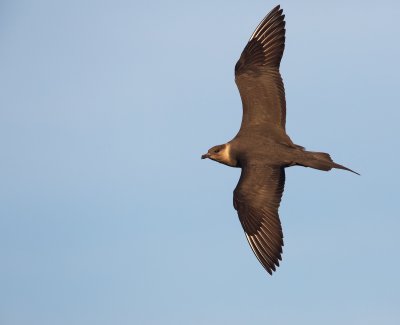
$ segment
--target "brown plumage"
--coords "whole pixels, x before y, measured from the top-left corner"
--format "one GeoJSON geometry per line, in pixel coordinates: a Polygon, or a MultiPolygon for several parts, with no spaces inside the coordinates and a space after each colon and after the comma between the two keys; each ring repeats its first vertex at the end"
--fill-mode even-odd
{"type": "Polygon", "coordinates": [[[243,114],[241,126],[237,135],[232,140],[225,144],[213,147],[201,158],[208,158],[232,167],[238,167],[242,169],[240,180],[234,191],[233,204],[236,209],[247,239],[254,253],[267,272],[272,274],[281,259],[283,243],[283,235],[278,210],[283,192],[285,179],[285,168],[296,165],[327,171],[336,168],[355,172],[334,162],[327,153],[306,151],[303,147],[293,143],[285,131],[286,115],[285,91],[279,68],[285,45],[285,26],[284,15],[278,5],[263,19],[251,36],[235,67],[235,80],[239,90],[243,106],[243,114]]]}

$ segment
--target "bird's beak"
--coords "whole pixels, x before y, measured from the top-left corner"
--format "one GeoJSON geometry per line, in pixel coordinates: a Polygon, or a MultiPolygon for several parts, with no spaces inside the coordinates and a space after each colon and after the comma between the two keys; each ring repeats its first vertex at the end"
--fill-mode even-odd
{"type": "Polygon", "coordinates": [[[210,158],[210,154],[208,153],[207,153],[203,155],[202,154],[201,159],[203,159],[210,158]]]}

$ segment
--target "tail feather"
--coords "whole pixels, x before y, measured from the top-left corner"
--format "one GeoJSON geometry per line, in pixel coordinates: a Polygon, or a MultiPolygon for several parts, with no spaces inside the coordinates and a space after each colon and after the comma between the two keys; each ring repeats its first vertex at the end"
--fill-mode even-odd
{"type": "Polygon", "coordinates": [[[360,175],[359,173],[344,166],[336,163],[334,161],[333,163],[333,168],[341,169],[349,171],[358,175],[360,175]]]}
{"type": "Polygon", "coordinates": [[[302,155],[302,156],[297,163],[298,164],[306,167],[310,167],[316,169],[327,171],[331,170],[333,168],[341,169],[349,171],[358,175],[360,175],[360,174],[342,165],[335,163],[332,159],[329,154],[321,152],[313,152],[305,151],[306,155],[302,155]]]}

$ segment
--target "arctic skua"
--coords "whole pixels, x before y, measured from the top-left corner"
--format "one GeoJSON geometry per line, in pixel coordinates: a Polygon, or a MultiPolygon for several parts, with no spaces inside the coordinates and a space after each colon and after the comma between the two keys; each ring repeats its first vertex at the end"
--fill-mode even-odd
{"type": "Polygon", "coordinates": [[[358,174],[350,169],[334,162],[328,153],[306,151],[304,147],[294,144],[285,131],[286,115],[285,91],[279,68],[285,45],[285,22],[281,7],[277,6],[263,19],[251,36],[235,67],[235,81],[239,90],[242,101],[243,111],[242,121],[238,134],[230,141],[224,144],[215,146],[200,158],[207,158],[229,166],[241,168],[241,175],[233,195],[233,204],[236,209],[247,239],[254,253],[267,272],[271,275],[278,265],[281,258],[283,244],[283,235],[278,210],[283,192],[285,180],[285,168],[292,166],[298,166],[309,167],[327,172],[333,168],[342,169],[358,174]]]}

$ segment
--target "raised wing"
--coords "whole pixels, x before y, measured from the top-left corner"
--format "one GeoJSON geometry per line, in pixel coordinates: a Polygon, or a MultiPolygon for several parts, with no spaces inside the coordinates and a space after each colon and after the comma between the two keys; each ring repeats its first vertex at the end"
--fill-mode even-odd
{"type": "Polygon", "coordinates": [[[281,257],[283,242],[283,235],[278,213],[278,210],[284,188],[285,176],[284,168],[268,166],[249,165],[241,169],[243,170],[238,184],[234,192],[234,197],[233,202],[248,241],[254,253],[267,272],[272,275],[272,271],[275,271],[281,257]]]}
{"type": "Polygon", "coordinates": [[[285,45],[285,25],[284,16],[279,6],[277,6],[263,19],[251,36],[249,41],[242,53],[240,58],[235,67],[235,80],[240,93],[243,105],[243,114],[241,130],[256,125],[265,125],[265,127],[277,126],[285,130],[286,116],[286,106],[284,86],[279,72],[279,68],[285,45]]]}

